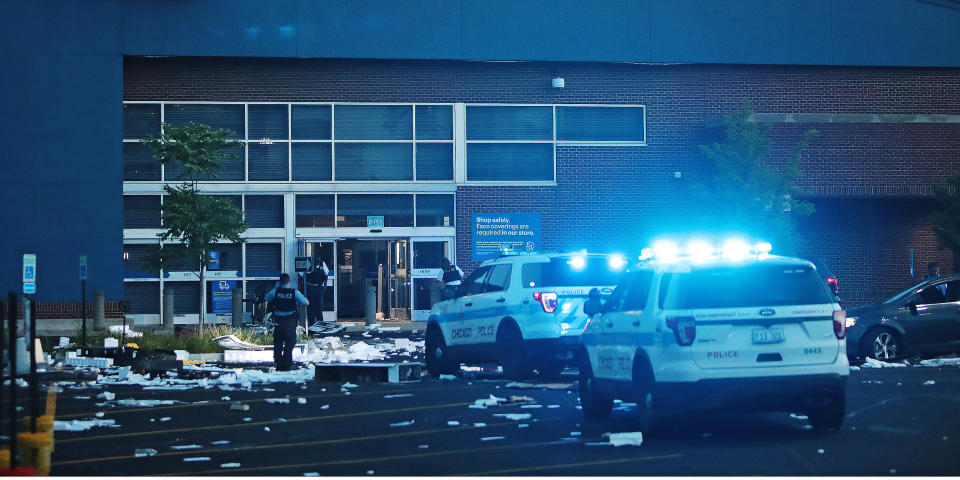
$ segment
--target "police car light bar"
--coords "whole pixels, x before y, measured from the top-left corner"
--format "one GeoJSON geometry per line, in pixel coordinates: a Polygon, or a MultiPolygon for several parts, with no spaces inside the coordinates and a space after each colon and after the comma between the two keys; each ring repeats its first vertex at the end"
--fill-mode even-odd
{"type": "Polygon", "coordinates": [[[715,259],[722,259],[737,262],[745,260],[749,256],[767,255],[772,249],[772,245],[767,242],[759,242],[752,244],[741,238],[729,238],[718,248],[705,240],[698,239],[690,241],[682,251],[675,242],[668,240],[657,240],[652,247],[643,248],[638,260],[645,261],[655,260],[659,262],[670,263],[680,260],[703,261],[715,259]]]}

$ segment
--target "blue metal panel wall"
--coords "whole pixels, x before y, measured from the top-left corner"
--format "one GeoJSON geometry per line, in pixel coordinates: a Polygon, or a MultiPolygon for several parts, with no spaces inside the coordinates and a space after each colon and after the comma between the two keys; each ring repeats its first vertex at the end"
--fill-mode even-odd
{"type": "Polygon", "coordinates": [[[233,56],[417,59],[602,61],[761,64],[960,66],[960,49],[951,48],[960,41],[960,11],[946,2],[907,0],[878,0],[867,4],[856,0],[596,0],[589,2],[574,0],[399,0],[391,2],[372,0],[214,0],[185,2],[180,0],[129,0],[123,3],[123,53],[134,55],[233,56]]]}
{"type": "Polygon", "coordinates": [[[121,157],[120,153],[122,66],[120,51],[120,11],[118,2],[4,2],[5,25],[0,31],[0,64],[5,72],[0,78],[0,235],[0,293],[19,288],[22,253],[38,254],[38,297],[47,300],[79,299],[78,256],[87,253],[89,265],[88,289],[105,289],[108,299],[119,299],[122,293],[121,157]]]}

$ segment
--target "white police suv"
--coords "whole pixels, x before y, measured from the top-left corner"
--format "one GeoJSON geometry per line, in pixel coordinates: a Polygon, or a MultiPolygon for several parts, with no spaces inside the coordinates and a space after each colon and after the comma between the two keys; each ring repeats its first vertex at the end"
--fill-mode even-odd
{"type": "Polygon", "coordinates": [[[428,370],[434,375],[458,373],[460,363],[499,361],[506,376],[513,378],[524,378],[535,370],[546,376],[559,374],[567,363],[572,363],[579,339],[587,320],[583,307],[590,291],[596,287],[602,294],[609,295],[625,271],[627,262],[622,255],[581,254],[564,254],[505,255],[482,263],[464,279],[453,298],[435,304],[430,313],[426,329],[425,354],[428,370]]]}
{"type": "Polygon", "coordinates": [[[609,416],[614,398],[634,400],[644,429],[660,429],[672,414],[708,409],[736,409],[750,411],[804,411],[814,429],[839,428],[845,416],[845,386],[849,371],[845,345],[845,315],[809,260],[769,255],[769,243],[752,246],[743,241],[733,241],[716,250],[701,241],[690,245],[685,256],[676,245],[660,241],[654,248],[654,256],[631,269],[601,308],[601,313],[592,316],[581,337],[580,398],[585,417],[609,416]]]}

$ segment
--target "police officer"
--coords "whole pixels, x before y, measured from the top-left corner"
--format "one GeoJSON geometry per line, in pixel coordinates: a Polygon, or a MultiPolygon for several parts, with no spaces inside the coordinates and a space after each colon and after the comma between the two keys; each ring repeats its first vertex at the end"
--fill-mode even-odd
{"type": "Polygon", "coordinates": [[[277,286],[266,295],[265,300],[272,303],[274,309],[273,313],[276,325],[274,329],[274,360],[277,371],[289,371],[292,367],[292,353],[297,340],[296,330],[298,317],[298,304],[309,305],[309,301],[297,290],[291,287],[290,275],[283,273],[277,286]]]}
{"type": "Polygon", "coordinates": [[[461,281],[463,276],[463,271],[457,266],[451,263],[446,257],[441,260],[441,266],[442,272],[440,278],[444,286],[442,298],[445,300],[452,298],[457,288],[461,285],[461,281]]]}
{"type": "Polygon", "coordinates": [[[327,271],[327,265],[318,257],[314,259],[313,270],[306,274],[305,278],[307,294],[310,304],[310,308],[308,308],[308,320],[310,325],[314,325],[322,321],[323,297],[328,278],[327,271]]]}

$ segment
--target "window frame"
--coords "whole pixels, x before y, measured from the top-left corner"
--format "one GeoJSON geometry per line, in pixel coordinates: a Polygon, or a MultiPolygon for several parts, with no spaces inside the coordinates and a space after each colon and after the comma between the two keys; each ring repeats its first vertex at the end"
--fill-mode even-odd
{"type": "MultiPolygon", "coordinates": [[[[244,165],[244,180],[230,180],[216,179],[202,180],[198,183],[245,184],[290,184],[294,183],[319,184],[388,184],[392,183],[445,184],[456,183],[457,153],[457,134],[456,103],[446,102],[243,102],[218,101],[122,101],[123,105],[143,104],[160,105],[161,132],[167,105],[244,105],[244,137],[237,140],[244,144],[241,148],[244,165]],[[413,180],[379,180],[373,181],[351,180],[336,180],[336,143],[402,143],[411,144],[413,155],[412,160],[413,180]],[[412,111],[411,119],[412,139],[403,140],[337,139],[335,127],[336,117],[336,109],[337,105],[410,106],[412,111]],[[293,170],[292,147],[293,143],[325,143],[331,146],[331,180],[293,180],[293,170]],[[262,144],[267,145],[286,144],[288,170],[286,180],[251,180],[249,173],[249,144],[262,144]],[[446,143],[452,146],[454,177],[448,180],[417,180],[417,143],[446,143]],[[293,139],[292,111],[294,105],[322,105],[331,107],[330,139],[293,139]],[[255,138],[250,137],[249,118],[251,105],[285,105],[287,110],[287,134],[285,139],[255,138]],[[417,106],[450,105],[453,128],[452,138],[442,140],[417,138],[416,125],[417,106]]],[[[178,180],[166,177],[165,166],[160,166],[160,180],[123,180],[124,183],[163,184],[176,182],[178,180]]],[[[140,143],[139,139],[122,138],[122,143],[140,143]]]]}
{"type": "MultiPolygon", "coordinates": [[[[647,129],[646,106],[642,104],[578,104],[560,103],[556,104],[516,103],[464,103],[459,124],[462,141],[461,155],[454,154],[458,162],[456,169],[462,171],[462,176],[457,183],[478,186],[555,186],[557,182],[557,149],[561,146],[606,146],[639,147],[647,146],[647,129]],[[548,143],[552,145],[553,157],[553,180],[470,180],[467,175],[467,167],[469,160],[468,145],[480,143],[505,144],[515,143],[528,144],[539,144],[548,143]],[[558,140],[557,135],[557,107],[598,107],[621,108],[641,108],[643,113],[643,141],[602,141],[558,140]],[[553,131],[552,140],[471,140],[466,138],[467,122],[467,108],[472,106],[538,107],[552,107],[552,127],[553,131]]],[[[455,130],[458,128],[455,122],[455,130]]],[[[458,137],[457,132],[453,136],[458,137]]]]}

